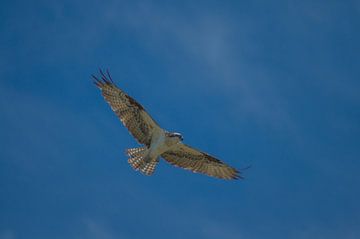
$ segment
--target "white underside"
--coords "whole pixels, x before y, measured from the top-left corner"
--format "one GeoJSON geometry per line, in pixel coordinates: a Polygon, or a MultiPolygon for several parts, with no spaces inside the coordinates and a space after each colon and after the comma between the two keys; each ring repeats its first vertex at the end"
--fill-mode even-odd
{"type": "Polygon", "coordinates": [[[165,131],[161,129],[158,129],[153,132],[153,136],[151,144],[148,150],[148,154],[149,158],[154,159],[156,159],[163,153],[174,147],[179,141],[175,139],[168,137],[165,135],[165,131]]]}

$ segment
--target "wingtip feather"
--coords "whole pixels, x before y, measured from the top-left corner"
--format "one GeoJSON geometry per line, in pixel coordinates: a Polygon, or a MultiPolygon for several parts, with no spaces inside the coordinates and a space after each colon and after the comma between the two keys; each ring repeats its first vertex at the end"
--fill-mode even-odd
{"type": "Polygon", "coordinates": [[[92,74],[91,76],[95,85],[99,88],[101,89],[106,85],[110,86],[114,86],[115,85],[110,74],[108,69],[106,69],[106,74],[100,67],[99,69],[100,77],[98,77],[92,74]]]}
{"type": "Polygon", "coordinates": [[[92,74],[91,76],[94,84],[98,87],[101,88],[101,82],[96,76],[92,74]]]}

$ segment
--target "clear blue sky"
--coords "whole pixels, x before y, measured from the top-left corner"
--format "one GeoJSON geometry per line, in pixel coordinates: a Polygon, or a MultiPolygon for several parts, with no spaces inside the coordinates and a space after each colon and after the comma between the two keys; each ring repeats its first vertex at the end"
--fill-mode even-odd
{"type": "Polygon", "coordinates": [[[66,239],[213,238],[219,239],[244,238],[327,238],[360,238],[360,34],[360,1],[178,1],[174,3],[155,1],[26,1],[2,0],[0,9],[0,239],[66,239]],[[154,176],[146,177],[135,171],[128,165],[124,150],[138,145],[112,112],[90,80],[90,74],[96,73],[99,67],[108,68],[117,84],[142,104],[164,129],[182,133],[186,143],[208,152],[238,168],[251,164],[252,168],[245,171],[243,181],[223,181],[188,172],[161,162],[154,176]]]}

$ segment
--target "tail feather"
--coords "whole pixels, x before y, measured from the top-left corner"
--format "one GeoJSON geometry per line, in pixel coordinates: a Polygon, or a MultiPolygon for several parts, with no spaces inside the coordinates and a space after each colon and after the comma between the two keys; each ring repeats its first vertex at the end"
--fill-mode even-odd
{"type": "Polygon", "coordinates": [[[143,163],[143,158],[141,157],[136,157],[134,158],[130,158],[128,159],[128,163],[132,166],[134,170],[139,170],[140,165],[143,163]]]}
{"type": "Polygon", "coordinates": [[[140,172],[148,176],[153,174],[155,170],[157,163],[159,162],[158,159],[151,159],[147,157],[147,148],[145,147],[139,147],[141,148],[137,148],[127,149],[126,153],[127,153],[129,157],[128,162],[133,168],[133,169],[137,171],[140,170],[140,172]]]}
{"type": "Polygon", "coordinates": [[[126,150],[126,153],[129,155],[127,156],[134,157],[138,157],[144,154],[147,148],[145,147],[140,147],[138,148],[131,148],[126,150]]]}
{"type": "Polygon", "coordinates": [[[148,176],[153,174],[155,170],[156,166],[157,165],[159,161],[157,160],[153,160],[151,161],[146,163],[146,162],[140,166],[140,170],[143,174],[148,175],[148,176]]]}

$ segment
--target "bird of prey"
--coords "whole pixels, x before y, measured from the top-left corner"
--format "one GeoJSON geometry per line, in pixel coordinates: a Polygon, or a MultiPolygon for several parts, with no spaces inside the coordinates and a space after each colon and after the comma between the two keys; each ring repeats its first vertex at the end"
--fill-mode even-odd
{"type": "Polygon", "coordinates": [[[196,173],[201,173],[210,176],[222,179],[235,179],[242,178],[239,171],[234,168],[227,165],[218,159],[206,153],[200,151],[183,143],[183,136],[179,133],[173,132],[169,132],[161,128],[149,114],[145,111],[144,107],[127,94],[122,90],[116,86],[108,71],[104,72],[100,69],[100,78],[92,75],[95,85],[100,89],[103,96],[120,120],[138,142],[143,145],[142,147],[126,149],[126,152],[129,158],[128,163],[136,170],[146,175],[152,175],[159,161],[160,157],[172,165],[186,169],[196,173]]]}

